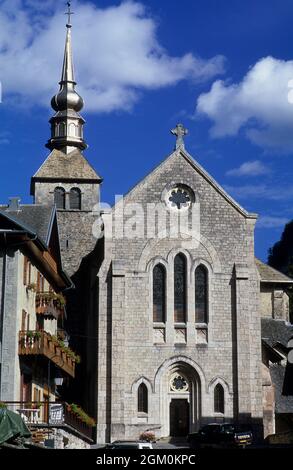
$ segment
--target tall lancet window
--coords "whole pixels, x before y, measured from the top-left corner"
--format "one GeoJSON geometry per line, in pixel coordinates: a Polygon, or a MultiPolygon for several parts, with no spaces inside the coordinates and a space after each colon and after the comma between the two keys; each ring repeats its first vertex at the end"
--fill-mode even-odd
{"type": "Polygon", "coordinates": [[[195,323],[208,323],[208,275],[207,270],[202,264],[196,268],[195,273],[195,323]]]}
{"type": "Polygon", "coordinates": [[[148,413],[148,391],[147,386],[143,383],[141,383],[138,388],[138,412],[141,413],[148,413]]]}
{"type": "Polygon", "coordinates": [[[166,322],[166,272],[165,267],[161,264],[157,264],[153,270],[153,322],[166,322]]]}
{"type": "Polygon", "coordinates": [[[186,310],[187,300],[186,283],[187,285],[186,278],[186,271],[187,273],[186,264],[186,257],[182,254],[177,254],[174,261],[174,319],[175,323],[186,323],[186,310]]]}
{"type": "Polygon", "coordinates": [[[59,209],[65,209],[65,190],[61,187],[56,187],[54,191],[54,202],[56,205],[58,210],[59,209]]]}
{"type": "Polygon", "coordinates": [[[69,200],[70,198],[70,209],[82,210],[81,209],[81,192],[79,188],[72,188],[70,191],[69,200]]]}
{"type": "Polygon", "coordinates": [[[224,390],[221,384],[218,383],[215,387],[214,390],[214,412],[216,413],[220,413],[224,414],[225,410],[225,401],[224,390]]]}

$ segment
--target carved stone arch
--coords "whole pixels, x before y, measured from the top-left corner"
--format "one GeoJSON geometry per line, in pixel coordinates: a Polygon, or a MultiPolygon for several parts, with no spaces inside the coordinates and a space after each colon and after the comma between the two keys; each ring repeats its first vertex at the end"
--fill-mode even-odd
{"type": "MultiPolygon", "coordinates": [[[[163,240],[167,238],[166,236],[160,236],[160,232],[155,239],[151,239],[147,241],[143,249],[137,266],[137,270],[141,272],[145,272],[149,261],[152,257],[152,254],[154,251],[155,246],[163,240]]],[[[208,253],[212,261],[213,273],[221,273],[222,271],[221,262],[216,250],[212,244],[208,239],[201,235],[198,239],[195,239],[198,243],[202,245],[208,253]]],[[[178,246],[178,251],[189,251],[183,246],[187,243],[191,242],[183,239],[179,240],[177,244],[182,246],[178,246]]],[[[166,235],[163,231],[161,235],[166,235]]],[[[184,235],[189,236],[189,234],[181,234],[184,235]]]]}
{"type": "Polygon", "coordinates": [[[54,198],[54,204],[56,205],[57,209],[63,209],[63,211],[66,207],[66,193],[65,189],[61,186],[56,186],[54,190],[53,196],[54,198]]]}
{"type": "Polygon", "coordinates": [[[191,367],[195,371],[199,378],[201,386],[204,391],[207,391],[206,384],[206,379],[203,371],[199,365],[189,357],[181,355],[177,355],[164,361],[158,369],[155,375],[154,386],[154,391],[156,392],[159,390],[161,378],[174,364],[179,363],[187,365],[191,367]]]}
{"type": "Polygon", "coordinates": [[[132,383],[131,388],[131,394],[136,395],[139,387],[140,386],[142,382],[143,383],[145,384],[148,390],[148,393],[151,394],[153,393],[153,385],[149,379],[148,379],[144,376],[141,377],[132,383]]]}
{"type": "Polygon", "coordinates": [[[187,265],[187,271],[189,271],[191,263],[192,263],[192,257],[190,253],[186,248],[182,247],[173,247],[169,252],[167,256],[167,260],[169,265],[173,266],[173,265],[175,258],[178,254],[182,254],[185,256],[187,265]]]}
{"type": "Polygon", "coordinates": [[[169,266],[168,261],[163,257],[157,256],[153,258],[147,263],[146,270],[146,271],[150,273],[154,268],[156,265],[161,264],[165,267],[166,271],[167,272],[168,272],[169,266]]]}
{"type": "Polygon", "coordinates": [[[207,270],[209,278],[212,277],[213,273],[214,273],[213,266],[206,260],[202,258],[196,258],[192,263],[191,269],[191,273],[195,274],[194,273],[195,271],[198,266],[203,265],[207,270]]]}
{"type": "Polygon", "coordinates": [[[230,389],[229,385],[226,380],[219,376],[217,377],[215,377],[209,382],[208,387],[208,393],[212,393],[217,384],[220,384],[223,388],[226,394],[231,395],[230,389]]]}

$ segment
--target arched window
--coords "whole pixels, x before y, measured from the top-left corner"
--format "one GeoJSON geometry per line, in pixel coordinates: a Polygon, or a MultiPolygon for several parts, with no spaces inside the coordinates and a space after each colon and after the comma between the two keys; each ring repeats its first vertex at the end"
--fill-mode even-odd
{"type": "Polygon", "coordinates": [[[161,264],[157,264],[153,270],[153,322],[165,322],[166,320],[165,316],[166,308],[166,272],[165,267],[161,264]]]}
{"type": "Polygon", "coordinates": [[[54,202],[56,205],[58,210],[59,209],[65,209],[65,190],[61,187],[56,187],[54,191],[54,202]]]}
{"type": "Polygon", "coordinates": [[[177,254],[174,261],[174,319],[175,323],[186,323],[186,257],[182,254],[177,254]]]}
{"type": "Polygon", "coordinates": [[[195,323],[208,323],[208,275],[207,270],[202,264],[196,268],[195,273],[195,323]]]}
{"type": "Polygon", "coordinates": [[[79,188],[72,188],[70,191],[69,200],[70,198],[70,209],[75,209],[80,210],[81,208],[81,192],[79,188]]]}
{"type": "Polygon", "coordinates": [[[214,412],[216,413],[220,413],[224,414],[224,407],[225,409],[224,402],[224,390],[221,384],[219,383],[215,386],[214,391],[214,412]]]}
{"type": "Polygon", "coordinates": [[[69,126],[69,135],[75,137],[76,135],[76,127],[74,123],[70,123],[69,126]]]}
{"type": "Polygon", "coordinates": [[[65,136],[66,134],[66,124],[63,122],[62,121],[59,125],[59,136],[65,136]]]}
{"type": "Polygon", "coordinates": [[[148,391],[147,386],[143,383],[141,383],[138,388],[138,412],[141,413],[148,413],[148,391]]]}

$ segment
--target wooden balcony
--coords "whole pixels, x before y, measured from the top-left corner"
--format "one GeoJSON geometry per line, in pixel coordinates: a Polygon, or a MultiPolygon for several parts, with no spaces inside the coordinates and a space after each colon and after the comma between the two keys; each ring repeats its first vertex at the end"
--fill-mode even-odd
{"type": "Polygon", "coordinates": [[[38,292],[36,296],[36,312],[38,315],[42,315],[53,318],[57,318],[56,319],[64,314],[64,307],[61,306],[59,300],[53,297],[54,295],[55,294],[44,292],[46,293],[40,292],[38,292]]]}
{"type": "Polygon", "coordinates": [[[29,429],[32,433],[32,438],[33,442],[43,442],[48,436],[48,430],[58,426],[64,427],[66,430],[66,425],[70,427],[67,431],[70,432],[71,427],[89,442],[92,443],[94,438],[95,425],[90,425],[83,421],[71,410],[71,406],[64,402],[50,402],[46,401],[40,402],[11,402],[7,401],[2,402],[10,410],[19,414],[29,429]]]}
{"type": "Polygon", "coordinates": [[[24,356],[37,355],[46,357],[48,359],[73,378],[75,375],[75,368],[76,362],[75,358],[70,355],[65,351],[62,348],[53,338],[50,334],[44,331],[19,331],[19,355],[24,356]]]}

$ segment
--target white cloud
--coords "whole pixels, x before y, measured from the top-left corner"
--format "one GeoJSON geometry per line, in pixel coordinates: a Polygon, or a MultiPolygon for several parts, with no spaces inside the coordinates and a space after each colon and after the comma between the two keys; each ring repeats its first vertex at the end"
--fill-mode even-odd
{"type": "Polygon", "coordinates": [[[258,176],[268,174],[271,170],[265,166],[261,161],[257,160],[253,161],[249,161],[244,163],[237,168],[232,169],[226,172],[227,177],[228,176],[258,176]]]}
{"type": "Polygon", "coordinates": [[[283,217],[267,216],[262,216],[258,219],[256,227],[259,228],[267,228],[269,229],[283,227],[288,223],[289,219],[283,217]]]}
{"type": "Polygon", "coordinates": [[[293,151],[293,104],[289,102],[291,94],[289,81],[293,79],[293,61],[279,60],[270,56],[261,59],[252,67],[239,83],[230,84],[220,80],[214,82],[209,92],[201,94],[197,101],[197,113],[205,115],[213,121],[213,125],[211,129],[211,137],[235,136],[241,128],[245,127],[247,137],[254,143],[269,150],[288,152],[293,151]]]}
{"type": "Polygon", "coordinates": [[[259,199],[265,199],[275,201],[289,200],[293,199],[293,187],[280,187],[277,185],[267,186],[262,184],[253,185],[235,186],[224,185],[225,190],[235,198],[244,199],[252,199],[250,198],[259,199]]]}
{"type": "MultiPolygon", "coordinates": [[[[118,109],[130,109],[139,98],[141,90],[171,86],[183,80],[203,81],[223,72],[224,60],[222,56],[216,56],[208,60],[201,59],[189,52],[180,57],[171,56],[160,43],[157,36],[157,24],[141,3],[129,1],[103,9],[97,8],[93,3],[77,2],[74,3],[73,33],[74,58],[77,71],[78,91],[85,98],[87,110],[98,111],[110,111],[118,109]]],[[[46,0],[47,10],[42,9],[43,3],[35,0],[0,0],[0,78],[3,84],[3,102],[13,96],[23,103],[47,105],[53,93],[57,91],[57,84],[60,78],[65,38],[65,20],[63,3],[46,0]]]]}

